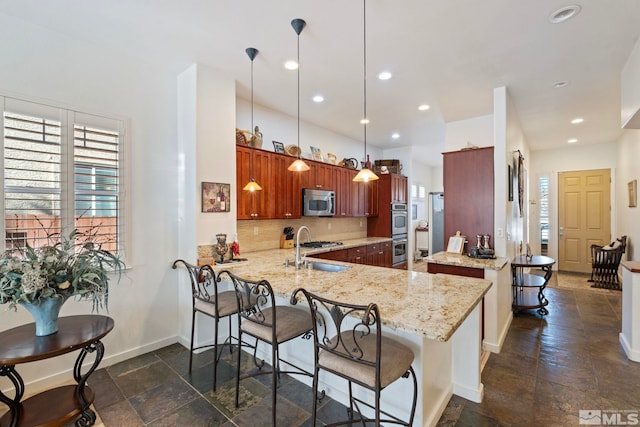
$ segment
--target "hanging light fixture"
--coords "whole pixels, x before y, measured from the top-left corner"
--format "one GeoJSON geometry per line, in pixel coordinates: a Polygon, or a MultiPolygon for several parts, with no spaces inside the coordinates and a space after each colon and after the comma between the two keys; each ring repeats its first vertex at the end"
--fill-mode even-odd
{"type": "MultiPolygon", "coordinates": [[[[367,117],[367,90],[366,79],[367,73],[366,62],[366,0],[363,0],[363,47],[364,55],[363,53],[364,87],[364,95],[363,99],[364,109],[364,115],[361,122],[364,127],[364,158],[367,162],[367,152],[366,148],[367,138],[367,124],[369,121],[367,117]]],[[[367,182],[379,179],[377,175],[368,168],[366,162],[363,167],[353,179],[354,182],[367,182]]]]}
{"type": "MultiPolygon", "coordinates": [[[[251,61],[251,129],[254,129],[254,123],[253,119],[254,115],[253,84],[253,62],[258,53],[257,49],[249,47],[245,51],[250,59],[251,61]]],[[[255,181],[253,174],[253,154],[250,157],[250,180],[243,188],[244,192],[245,191],[253,192],[263,190],[255,181]]]]}
{"type": "Polygon", "coordinates": [[[302,19],[297,18],[291,21],[292,26],[297,35],[297,60],[298,64],[297,71],[297,148],[298,146],[297,154],[297,158],[288,168],[289,171],[302,172],[310,170],[310,167],[301,159],[300,138],[300,34],[306,25],[306,22],[302,19]]]}

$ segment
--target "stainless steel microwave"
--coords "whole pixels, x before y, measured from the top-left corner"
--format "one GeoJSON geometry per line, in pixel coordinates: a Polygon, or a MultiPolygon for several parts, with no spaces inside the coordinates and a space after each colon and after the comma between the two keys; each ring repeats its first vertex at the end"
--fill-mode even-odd
{"type": "Polygon", "coordinates": [[[335,212],[335,192],[329,190],[307,189],[303,189],[302,200],[303,198],[303,216],[334,216],[335,212]]]}

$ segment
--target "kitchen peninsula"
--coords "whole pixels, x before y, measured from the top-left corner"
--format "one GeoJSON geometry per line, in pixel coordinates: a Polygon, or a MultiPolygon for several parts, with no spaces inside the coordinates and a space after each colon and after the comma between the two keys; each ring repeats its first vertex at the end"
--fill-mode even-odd
{"type": "MultiPolygon", "coordinates": [[[[217,265],[216,272],[227,267],[236,274],[252,280],[267,279],[271,284],[277,296],[287,301],[296,288],[302,287],[328,298],[356,304],[378,303],[386,332],[400,339],[412,348],[415,354],[414,369],[419,379],[419,395],[415,425],[435,425],[453,393],[478,403],[482,400],[483,390],[480,375],[481,337],[481,313],[479,305],[492,284],[489,280],[448,275],[423,273],[325,260],[312,260],[316,262],[346,266],[345,270],[337,272],[320,271],[310,268],[296,269],[291,262],[286,267],[286,260],[294,260],[294,249],[280,249],[242,254],[249,260],[243,263],[217,265]]],[[[312,369],[312,341],[296,340],[281,349],[282,356],[305,368],[312,369]]],[[[402,381],[397,381],[382,393],[383,405],[398,411],[406,410],[407,392],[402,381]]],[[[344,383],[332,383],[330,378],[321,378],[322,386],[329,396],[342,402],[346,401],[344,383]]],[[[307,256],[319,253],[328,249],[304,250],[307,256]]]]}

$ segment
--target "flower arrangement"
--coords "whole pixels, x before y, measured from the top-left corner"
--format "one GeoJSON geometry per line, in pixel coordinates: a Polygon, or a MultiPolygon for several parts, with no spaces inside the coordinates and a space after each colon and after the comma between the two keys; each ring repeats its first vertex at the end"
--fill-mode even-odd
{"type": "Polygon", "coordinates": [[[48,235],[49,244],[33,248],[28,243],[24,249],[8,251],[0,256],[0,304],[8,304],[10,309],[15,309],[18,303],[35,303],[48,298],[67,298],[74,296],[81,300],[88,300],[92,302],[92,311],[98,312],[100,308],[108,309],[109,273],[115,273],[119,278],[125,266],[124,262],[116,255],[101,248],[101,244],[96,241],[97,232],[93,227],[84,233],[74,230],[68,237],[57,234],[48,235]]]}

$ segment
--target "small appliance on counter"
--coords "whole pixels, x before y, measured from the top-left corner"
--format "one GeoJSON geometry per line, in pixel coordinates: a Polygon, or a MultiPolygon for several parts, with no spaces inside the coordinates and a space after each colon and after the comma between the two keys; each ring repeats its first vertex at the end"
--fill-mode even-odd
{"type": "Polygon", "coordinates": [[[283,249],[293,248],[294,246],[294,231],[293,227],[288,226],[283,229],[283,233],[280,238],[280,248],[283,249]]]}

